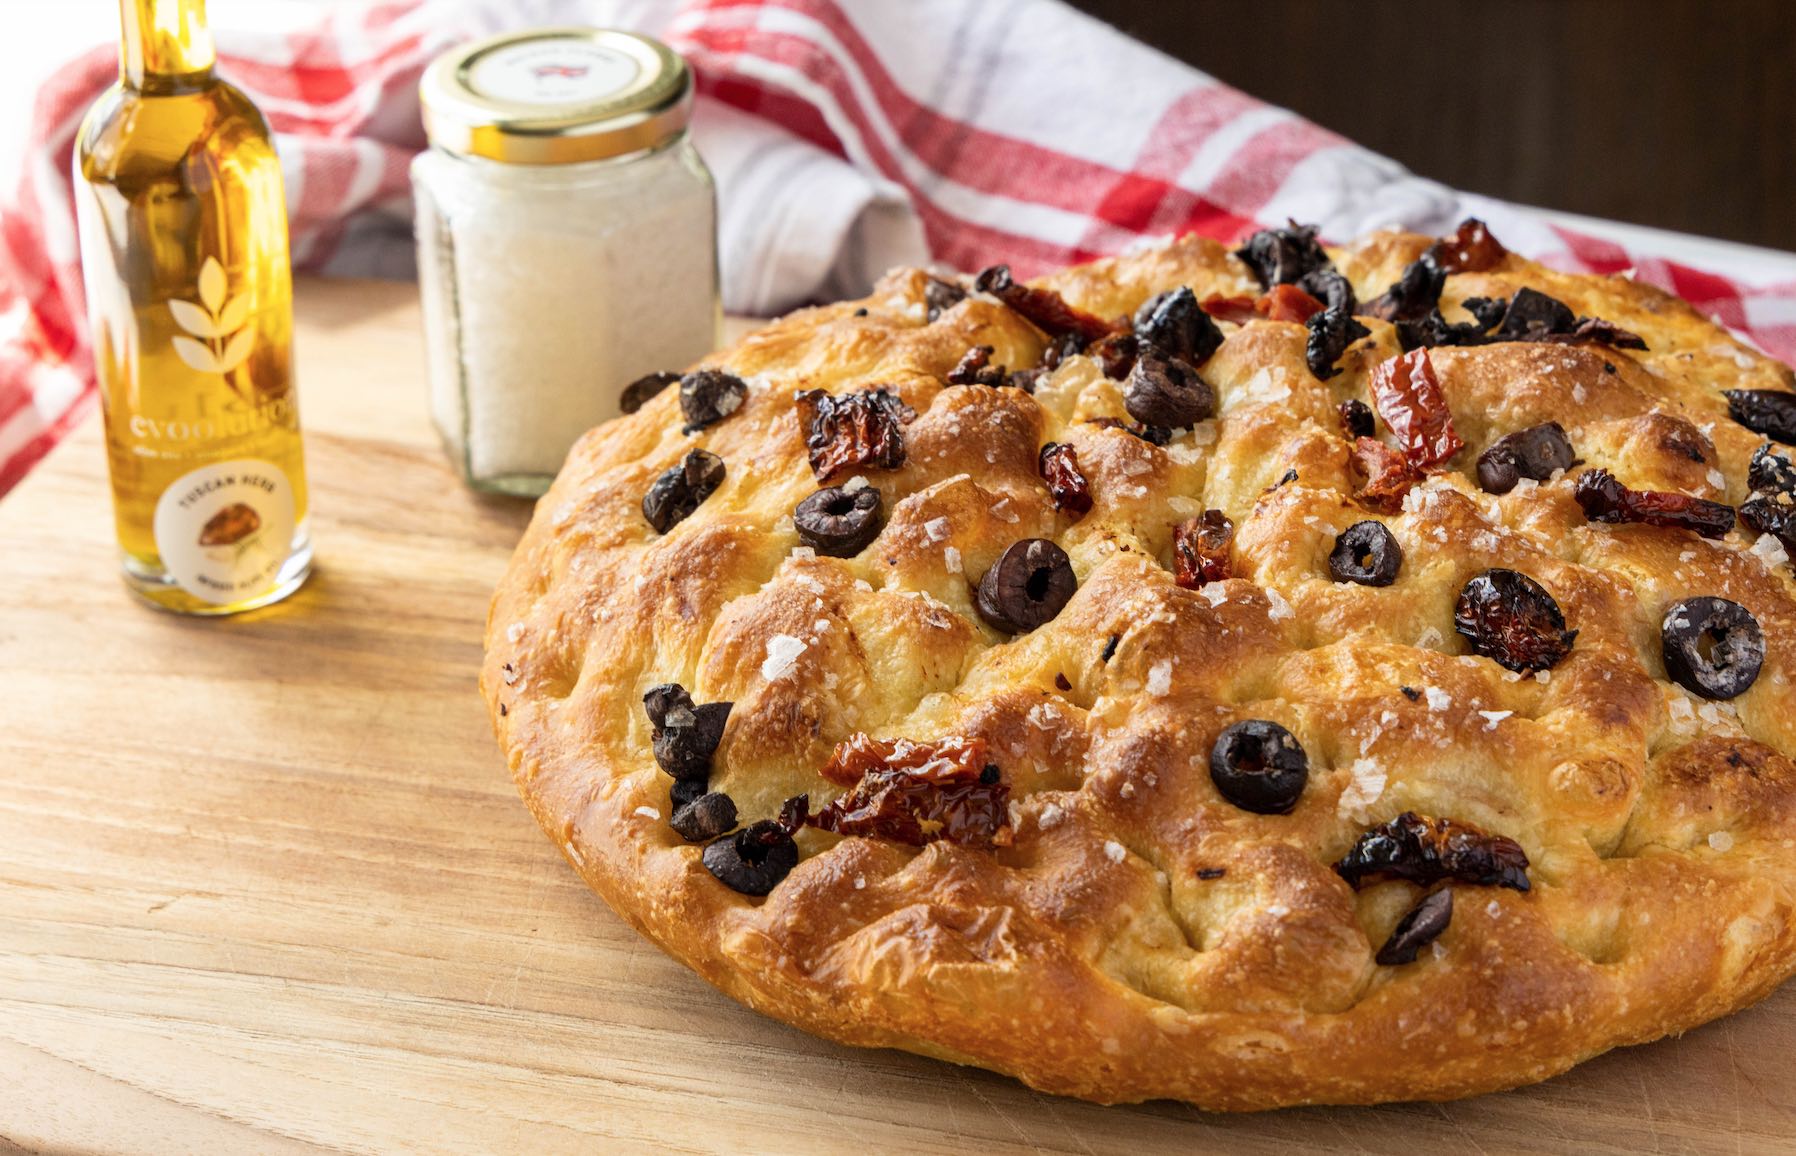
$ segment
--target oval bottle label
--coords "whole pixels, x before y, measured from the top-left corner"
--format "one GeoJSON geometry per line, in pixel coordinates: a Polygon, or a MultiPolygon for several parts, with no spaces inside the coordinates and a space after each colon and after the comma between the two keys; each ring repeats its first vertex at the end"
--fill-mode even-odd
{"type": "Polygon", "coordinates": [[[213,604],[227,604],[253,597],[272,588],[289,554],[295,530],[295,500],[291,484],[280,467],[259,459],[237,459],[213,463],[189,472],[168,487],[157,502],[153,530],[158,552],[169,575],[189,594],[213,604]]]}

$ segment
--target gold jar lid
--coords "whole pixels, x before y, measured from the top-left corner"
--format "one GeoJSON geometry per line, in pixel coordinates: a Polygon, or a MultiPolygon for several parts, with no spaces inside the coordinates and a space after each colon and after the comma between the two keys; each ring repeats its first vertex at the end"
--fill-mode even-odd
{"type": "Polygon", "coordinates": [[[419,82],[424,124],[432,144],[451,152],[520,165],[553,165],[605,159],[654,148],[687,127],[692,101],[692,75],[682,58],[657,40],[628,32],[578,27],[535,30],[492,37],[449,51],[434,61],[419,82]]]}

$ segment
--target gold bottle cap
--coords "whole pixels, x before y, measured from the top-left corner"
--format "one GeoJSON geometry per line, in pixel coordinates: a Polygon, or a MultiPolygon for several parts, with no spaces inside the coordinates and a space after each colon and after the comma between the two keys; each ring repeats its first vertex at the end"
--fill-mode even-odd
{"type": "Polygon", "coordinates": [[[421,77],[420,95],[425,127],[433,144],[450,152],[521,165],[555,165],[612,158],[656,147],[685,128],[690,117],[693,78],[683,59],[659,41],[633,33],[589,28],[557,28],[502,35],[465,45],[438,57],[421,77]]]}

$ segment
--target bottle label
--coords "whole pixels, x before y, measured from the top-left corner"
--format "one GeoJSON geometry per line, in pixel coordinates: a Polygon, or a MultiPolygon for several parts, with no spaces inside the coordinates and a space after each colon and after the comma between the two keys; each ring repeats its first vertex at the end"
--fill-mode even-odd
{"type": "Polygon", "coordinates": [[[295,498],[291,484],[279,466],[259,459],[235,459],[210,464],[185,474],[165,490],[157,503],[153,530],[158,552],[169,575],[187,593],[213,604],[229,604],[259,595],[273,586],[290,554],[295,528],[295,498]]]}

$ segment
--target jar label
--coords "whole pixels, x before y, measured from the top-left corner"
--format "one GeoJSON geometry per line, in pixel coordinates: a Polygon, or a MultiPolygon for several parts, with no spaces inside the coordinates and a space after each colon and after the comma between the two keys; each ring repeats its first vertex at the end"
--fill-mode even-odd
{"type": "Polygon", "coordinates": [[[640,75],[641,67],[632,57],[583,38],[535,39],[503,47],[482,55],[469,70],[467,85],[472,91],[488,99],[521,104],[551,106],[602,100],[627,88],[640,75]]]}
{"type": "Polygon", "coordinates": [[[206,465],[182,476],[161,494],[154,517],[153,534],[165,570],[185,592],[212,604],[228,604],[256,596],[271,589],[290,553],[295,527],[295,497],[290,483],[281,468],[261,459],[234,459],[206,465]]]}

